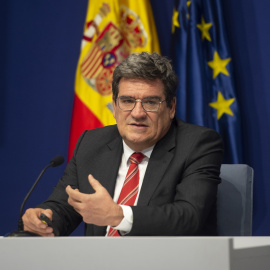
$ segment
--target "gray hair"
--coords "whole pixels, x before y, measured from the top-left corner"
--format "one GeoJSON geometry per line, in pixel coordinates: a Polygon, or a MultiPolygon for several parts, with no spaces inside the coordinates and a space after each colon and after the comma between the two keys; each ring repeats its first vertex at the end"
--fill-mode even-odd
{"type": "Polygon", "coordinates": [[[159,79],[163,82],[164,88],[164,92],[166,99],[167,106],[169,106],[176,95],[176,90],[178,86],[178,80],[176,75],[168,58],[161,56],[157,53],[151,53],[143,52],[139,54],[135,53],[130,55],[117,66],[113,74],[112,90],[113,92],[113,99],[115,103],[118,96],[119,90],[119,83],[122,78],[132,79],[136,78],[141,79],[152,81],[159,79]]]}

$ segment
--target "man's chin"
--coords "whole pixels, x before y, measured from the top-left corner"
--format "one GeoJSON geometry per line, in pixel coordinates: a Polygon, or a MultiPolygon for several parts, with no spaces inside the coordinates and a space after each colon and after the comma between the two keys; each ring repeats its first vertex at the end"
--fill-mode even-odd
{"type": "Polygon", "coordinates": [[[136,151],[140,151],[147,148],[147,142],[146,138],[142,138],[141,136],[136,136],[132,135],[134,136],[127,136],[124,140],[127,145],[131,148],[136,151]]]}

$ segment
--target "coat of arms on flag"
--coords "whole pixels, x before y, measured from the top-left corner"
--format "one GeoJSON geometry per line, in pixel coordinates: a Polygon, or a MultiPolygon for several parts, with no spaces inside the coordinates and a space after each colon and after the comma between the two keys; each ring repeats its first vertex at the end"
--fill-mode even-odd
{"type": "Polygon", "coordinates": [[[119,27],[111,21],[103,28],[101,32],[99,30],[99,23],[110,11],[110,6],[104,3],[99,12],[95,17],[95,19],[87,23],[88,27],[92,27],[96,30],[90,32],[90,36],[84,36],[84,40],[88,42],[93,40],[93,36],[96,35],[96,38],[88,52],[81,62],[80,70],[85,81],[102,96],[111,95],[112,91],[111,87],[112,81],[112,77],[115,67],[129,55],[131,51],[139,47],[143,48],[147,41],[147,35],[145,31],[138,15],[134,12],[124,5],[120,6],[120,22],[119,27]]]}

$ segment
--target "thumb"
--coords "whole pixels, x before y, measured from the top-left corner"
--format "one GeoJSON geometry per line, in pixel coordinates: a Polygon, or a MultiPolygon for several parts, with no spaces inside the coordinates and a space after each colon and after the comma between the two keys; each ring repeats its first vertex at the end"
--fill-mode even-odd
{"type": "Polygon", "coordinates": [[[51,209],[46,209],[42,212],[51,220],[52,220],[53,213],[51,209]]]}
{"type": "Polygon", "coordinates": [[[92,186],[95,191],[96,191],[101,188],[102,188],[102,186],[99,182],[98,180],[97,180],[90,174],[88,177],[89,182],[91,186],[92,186]]]}

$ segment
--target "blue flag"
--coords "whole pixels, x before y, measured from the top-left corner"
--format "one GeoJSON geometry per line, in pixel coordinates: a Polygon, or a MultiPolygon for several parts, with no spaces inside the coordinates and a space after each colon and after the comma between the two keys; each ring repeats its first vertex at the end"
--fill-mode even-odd
{"type": "Polygon", "coordinates": [[[237,99],[235,95],[232,69],[233,61],[231,57],[228,45],[223,18],[220,0],[181,0],[175,3],[172,19],[172,57],[174,66],[179,79],[179,88],[177,92],[177,116],[187,122],[215,129],[223,137],[225,150],[223,163],[242,163],[241,129],[240,116],[237,99]]]}

